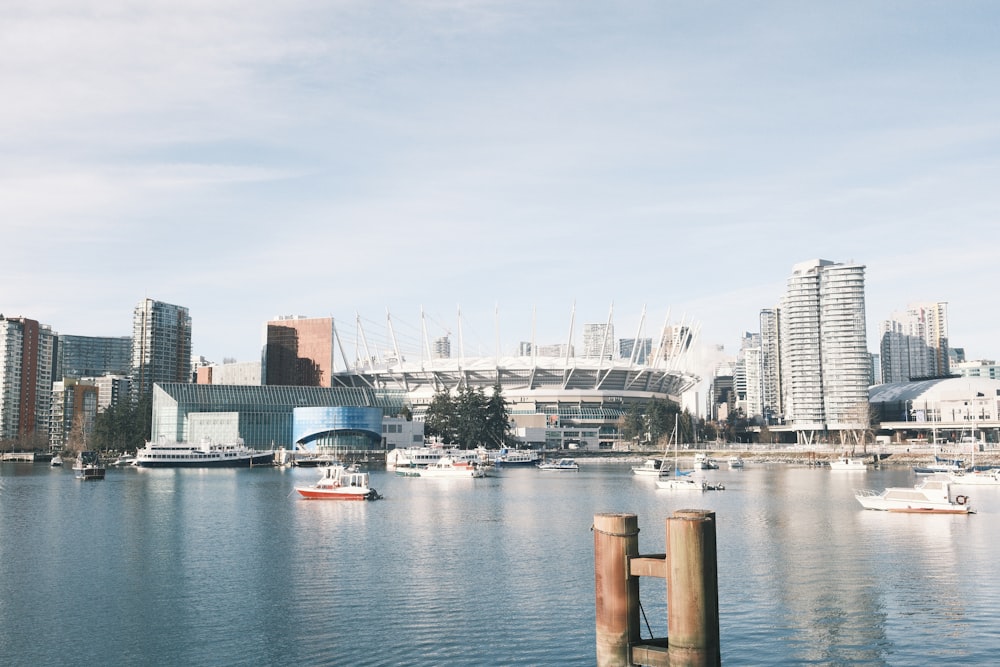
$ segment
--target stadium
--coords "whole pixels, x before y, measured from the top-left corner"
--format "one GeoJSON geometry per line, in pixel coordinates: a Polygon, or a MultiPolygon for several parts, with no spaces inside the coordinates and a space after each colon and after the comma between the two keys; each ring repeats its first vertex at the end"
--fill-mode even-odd
{"type": "Polygon", "coordinates": [[[667,399],[679,403],[682,394],[702,381],[695,369],[697,328],[686,324],[664,325],[656,337],[642,338],[642,324],[636,338],[615,340],[613,321],[583,325],[583,345],[574,345],[572,318],[568,340],[551,346],[522,342],[514,355],[466,356],[462,351],[460,334],[458,356],[452,356],[450,335],[430,339],[422,322],[415,350],[403,351],[391,319],[387,315],[385,335],[376,341],[367,337],[359,320],[354,339],[345,339],[335,326],[335,349],[339,349],[346,369],[333,372],[331,386],[405,392],[416,420],[421,420],[435,394],[444,390],[454,393],[464,386],[491,394],[494,386],[500,385],[515,425],[514,433],[525,445],[550,448],[617,449],[620,444],[618,422],[632,404],[644,404],[653,399],[667,399]],[[355,349],[355,357],[348,362],[345,349],[355,349]],[[381,355],[372,351],[389,350],[381,355]]]}

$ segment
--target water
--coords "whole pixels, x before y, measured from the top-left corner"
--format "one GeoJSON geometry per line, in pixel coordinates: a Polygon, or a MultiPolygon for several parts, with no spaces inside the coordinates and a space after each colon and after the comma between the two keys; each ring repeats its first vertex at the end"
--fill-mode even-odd
{"type": "MultiPolygon", "coordinates": [[[[850,473],[775,464],[706,473],[728,490],[703,493],[658,491],[652,480],[633,477],[627,464],[584,464],[579,473],[542,473],[533,469],[505,470],[500,477],[477,480],[411,479],[374,471],[371,482],[386,498],[374,503],[298,500],[291,487],[314,480],[316,470],[264,468],[232,471],[111,469],[103,482],[81,482],[67,469],[7,463],[0,466],[0,655],[6,665],[589,665],[595,660],[592,516],[603,511],[638,514],[641,553],[664,552],[665,518],[677,509],[698,508],[716,511],[722,656],[727,665],[989,665],[1000,648],[1000,582],[994,575],[1000,544],[992,537],[1000,509],[1000,487],[970,487],[975,516],[913,516],[863,511],[853,498],[852,488],[914,484],[909,468],[850,473]]],[[[651,627],[642,637],[666,635],[665,591],[662,579],[642,578],[640,598],[651,627]]]]}

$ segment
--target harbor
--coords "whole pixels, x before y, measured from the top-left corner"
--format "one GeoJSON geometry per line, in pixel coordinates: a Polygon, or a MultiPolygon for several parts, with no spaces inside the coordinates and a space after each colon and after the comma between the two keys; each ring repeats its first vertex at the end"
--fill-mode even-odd
{"type": "MultiPolygon", "coordinates": [[[[854,498],[854,488],[908,486],[917,480],[909,465],[891,464],[859,473],[840,473],[803,462],[761,462],[744,450],[745,468],[702,471],[727,488],[723,494],[658,490],[652,480],[632,475],[630,463],[575,455],[580,471],[553,475],[530,467],[502,469],[492,476],[470,480],[404,478],[371,465],[371,484],[383,498],[373,503],[305,500],[294,488],[316,482],[316,468],[177,469],[111,468],[99,484],[79,482],[70,469],[19,463],[0,464],[0,637],[14,667],[64,663],[144,664],[561,665],[597,664],[593,517],[605,513],[631,513],[640,518],[639,553],[663,552],[667,518],[679,510],[700,508],[716,514],[720,650],[723,664],[969,665],[989,663],[1000,646],[1000,583],[985,575],[1000,557],[991,529],[1000,516],[1000,487],[967,488],[977,514],[920,516],[865,511],[854,498]],[[61,631],[38,641],[45,627],[61,631]],[[77,642],[80,636],[99,636],[99,642],[77,642]]],[[[662,583],[650,578],[641,588],[641,642],[667,635],[667,601],[662,583]]]]}

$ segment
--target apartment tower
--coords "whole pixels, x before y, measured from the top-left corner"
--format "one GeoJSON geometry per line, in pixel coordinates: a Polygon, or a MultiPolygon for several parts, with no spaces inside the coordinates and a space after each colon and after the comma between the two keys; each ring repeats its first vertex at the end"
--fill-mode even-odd
{"type": "Polygon", "coordinates": [[[827,260],[812,260],[795,265],[780,307],[782,389],[786,423],[795,426],[800,440],[809,445],[815,432],[855,428],[867,413],[870,356],[867,352],[864,281],[865,266],[835,263],[827,260]]]}
{"type": "Polygon", "coordinates": [[[140,301],[135,308],[133,317],[132,362],[133,390],[139,396],[151,393],[154,383],[188,383],[192,382],[191,365],[191,319],[187,308],[146,298],[140,301]]]}
{"type": "Polygon", "coordinates": [[[0,314],[0,440],[17,441],[22,448],[39,448],[48,445],[52,382],[54,367],[54,353],[56,337],[49,326],[27,318],[5,318],[0,314]]]}

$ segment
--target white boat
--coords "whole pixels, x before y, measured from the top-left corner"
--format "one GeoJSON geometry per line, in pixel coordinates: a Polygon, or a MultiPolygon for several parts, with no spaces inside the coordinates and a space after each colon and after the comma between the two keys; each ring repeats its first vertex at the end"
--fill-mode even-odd
{"type": "Polygon", "coordinates": [[[704,491],[709,490],[707,481],[701,478],[696,478],[689,476],[676,476],[657,480],[656,485],[658,489],[704,491]]]}
{"type": "Polygon", "coordinates": [[[964,514],[972,513],[968,495],[951,493],[951,482],[945,479],[929,478],[912,487],[890,487],[881,492],[865,489],[855,491],[855,497],[865,509],[891,512],[912,513],[931,513],[964,514]]]}
{"type": "Polygon", "coordinates": [[[728,459],[728,464],[730,469],[740,469],[744,468],[744,461],[740,456],[736,455],[737,456],[730,456],[728,459]]]}
{"type": "Polygon", "coordinates": [[[546,462],[538,464],[537,466],[539,470],[548,471],[570,471],[574,472],[579,470],[579,465],[573,458],[561,458],[553,462],[546,462]]]}
{"type": "Polygon", "coordinates": [[[653,476],[658,477],[668,474],[671,470],[671,465],[663,459],[647,459],[641,466],[632,466],[631,469],[633,474],[641,476],[653,476]]]}
{"type": "Polygon", "coordinates": [[[425,467],[396,468],[396,475],[401,476],[435,478],[478,478],[485,477],[485,471],[473,461],[457,460],[449,456],[444,456],[434,463],[425,467]]]}
{"type": "Polygon", "coordinates": [[[404,448],[395,448],[386,454],[386,470],[394,470],[400,468],[423,468],[434,464],[444,457],[448,457],[456,461],[475,462],[479,460],[479,453],[475,450],[464,450],[456,448],[448,448],[438,445],[404,448]]]}
{"type": "Polygon", "coordinates": [[[61,467],[63,464],[62,458],[58,455],[55,455],[50,462],[50,467],[61,467]]]}
{"type": "Polygon", "coordinates": [[[498,467],[523,466],[532,466],[537,465],[539,457],[537,451],[526,449],[520,449],[510,450],[503,447],[492,459],[493,464],[498,467]]]}
{"type": "Polygon", "coordinates": [[[949,473],[948,478],[951,483],[955,485],[1000,485],[1000,469],[991,469],[987,470],[977,470],[949,473]]]}
{"type": "Polygon", "coordinates": [[[249,467],[274,464],[274,450],[254,450],[246,447],[242,439],[237,438],[234,443],[224,444],[217,444],[206,438],[197,446],[187,443],[170,443],[161,438],[157,443],[147,442],[144,448],[137,450],[133,466],[153,468],[204,467],[249,467]]]}
{"type": "Polygon", "coordinates": [[[699,452],[694,455],[694,468],[704,470],[715,469],[719,468],[718,462],[713,458],[703,452],[699,452]]]}
{"type": "Polygon", "coordinates": [[[135,465],[135,457],[130,455],[121,455],[114,460],[110,465],[116,467],[123,467],[135,465]]]}
{"type": "MultiPolygon", "coordinates": [[[[701,477],[694,477],[687,473],[680,472],[677,467],[678,454],[677,443],[677,424],[675,420],[674,430],[671,438],[674,443],[674,454],[675,460],[673,476],[660,478],[656,480],[657,489],[702,491],[713,490],[724,490],[723,484],[711,484],[701,477]]],[[[696,453],[696,469],[698,466],[698,456],[696,453]]],[[[704,454],[698,453],[703,457],[708,458],[704,454]]]]}
{"type": "Polygon", "coordinates": [[[307,486],[296,486],[295,490],[305,499],[364,500],[376,500],[382,497],[376,490],[370,487],[369,473],[360,471],[355,468],[346,468],[341,465],[319,467],[321,477],[315,484],[307,486]]]}
{"type": "Polygon", "coordinates": [[[863,472],[868,470],[868,464],[864,459],[858,458],[853,458],[846,456],[828,462],[832,471],[858,471],[863,472]]]}

